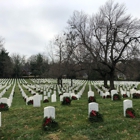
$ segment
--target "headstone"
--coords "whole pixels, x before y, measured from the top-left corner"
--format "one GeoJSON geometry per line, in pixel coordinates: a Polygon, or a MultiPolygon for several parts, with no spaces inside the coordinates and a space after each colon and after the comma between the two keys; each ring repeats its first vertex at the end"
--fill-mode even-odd
{"type": "Polygon", "coordinates": [[[102,97],[104,95],[103,91],[100,91],[100,96],[102,97]]]}
{"type": "Polygon", "coordinates": [[[9,108],[11,105],[11,100],[7,98],[3,97],[5,98],[1,98],[0,101],[0,103],[6,103],[8,106],[9,108]]]}
{"type": "Polygon", "coordinates": [[[49,107],[45,107],[44,110],[44,118],[47,117],[49,118],[50,117],[54,119],[55,119],[55,107],[51,106],[47,106],[49,107]]]}
{"type": "Polygon", "coordinates": [[[44,95],[46,95],[46,91],[44,91],[44,95]]]}
{"type": "Polygon", "coordinates": [[[40,100],[44,99],[43,98],[43,95],[38,95],[40,96],[40,100]]]}
{"type": "Polygon", "coordinates": [[[130,96],[130,92],[128,90],[126,93],[129,98],[130,96]]]}
{"type": "Polygon", "coordinates": [[[111,94],[109,92],[105,92],[104,96],[105,95],[106,96],[111,94]]]}
{"type": "Polygon", "coordinates": [[[49,98],[51,94],[51,93],[49,91],[47,94],[49,98]]]}
{"type": "Polygon", "coordinates": [[[41,105],[40,99],[40,95],[37,94],[33,96],[33,107],[40,107],[41,105]]]}
{"type": "Polygon", "coordinates": [[[56,94],[52,94],[51,97],[51,102],[56,102],[56,94]]]}
{"type": "Polygon", "coordinates": [[[92,91],[88,91],[88,97],[93,96],[94,96],[94,92],[92,91]]]}
{"type": "Polygon", "coordinates": [[[44,100],[49,98],[48,97],[48,96],[44,96],[44,100]]]}
{"type": "Polygon", "coordinates": [[[132,100],[126,99],[128,100],[124,100],[123,103],[124,116],[126,116],[126,109],[128,108],[132,108],[133,107],[132,102],[132,100]]]}
{"type": "Polygon", "coordinates": [[[93,103],[89,103],[88,106],[88,115],[90,115],[90,113],[93,109],[94,110],[98,112],[99,111],[98,104],[99,103],[91,102],[93,103]]]}
{"type": "Polygon", "coordinates": [[[70,97],[70,93],[65,93],[64,92],[63,97],[70,97]]]}
{"type": "Polygon", "coordinates": [[[4,97],[5,98],[1,98],[0,101],[1,103],[5,103],[8,104],[8,99],[4,97]]]}
{"type": "Polygon", "coordinates": [[[26,100],[26,106],[28,103],[28,101],[33,100],[33,96],[29,97],[27,97],[26,100]]]}
{"type": "Polygon", "coordinates": [[[63,95],[60,95],[60,100],[62,103],[63,99],[63,95]]]}
{"type": "Polygon", "coordinates": [[[117,90],[111,90],[111,98],[113,101],[113,96],[114,94],[118,94],[117,90]]]}

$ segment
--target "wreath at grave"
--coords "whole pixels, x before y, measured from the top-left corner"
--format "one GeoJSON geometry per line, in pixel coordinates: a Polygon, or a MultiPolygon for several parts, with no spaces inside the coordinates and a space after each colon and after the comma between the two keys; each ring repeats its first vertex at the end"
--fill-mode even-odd
{"type": "Polygon", "coordinates": [[[72,100],[77,100],[77,97],[76,96],[72,96],[72,100]]]}
{"type": "Polygon", "coordinates": [[[9,110],[9,106],[5,103],[0,103],[0,111],[5,111],[9,110]]]}
{"type": "Polygon", "coordinates": [[[133,98],[136,99],[140,98],[140,94],[138,93],[133,93],[133,98]]]}
{"type": "Polygon", "coordinates": [[[63,97],[62,105],[70,105],[71,104],[71,100],[70,97],[63,97]]]}
{"type": "Polygon", "coordinates": [[[33,100],[30,100],[26,103],[29,105],[33,105],[33,100]]]}
{"type": "Polygon", "coordinates": [[[127,98],[128,97],[127,94],[123,94],[123,98],[127,98]]]}
{"type": "Polygon", "coordinates": [[[54,119],[50,117],[51,118],[46,117],[43,119],[42,128],[43,130],[48,131],[56,130],[58,126],[58,124],[54,119]]]}
{"type": "Polygon", "coordinates": [[[135,118],[135,112],[133,108],[127,108],[126,111],[126,117],[131,118],[135,118]]]}
{"type": "Polygon", "coordinates": [[[49,101],[50,100],[46,99],[42,102],[44,103],[48,103],[49,101]]]}
{"type": "Polygon", "coordinates": [[[96,102],[96,100],[94,96],[89,96],[88,99],[88,103],[95,102],[96,102]]]}
{"type": "Polygon", "coordinates": [[[92,110],[90,113],[89,117],[89,121],[92,122],[102,122],[103,120],[103,118],[102,113],[101,115],[98,111],[92,110]]]}
{"type": "Polygon", "coordinates": [[[113,97],[114,102],[115,101],[120,100],[120,95],[118,94],[114,94],[113,97]]]}

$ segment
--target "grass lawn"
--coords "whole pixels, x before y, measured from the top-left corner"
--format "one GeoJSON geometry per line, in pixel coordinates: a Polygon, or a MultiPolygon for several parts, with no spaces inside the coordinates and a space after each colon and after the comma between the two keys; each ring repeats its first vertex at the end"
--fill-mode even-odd
{"type": "Polygon", "coordinates": [[[88,84],[83,94],[79,100],[73,100],[69,106],[63,105],[62,106],[57,95],[57,102],[53,103],[49,102],[50,103],[41,103],[41,107],[37,107],[35,108],[31,105],[27,105],[24,101],[17,85],[16,84],[15,90],[15,94],[13,100],[12,105],[8,111],[1,111],[2,119],[2,125],[0,128],[0,140],[139,140],[140,138],[140,99],[132,99],[133,103],[133,107],[136,112],[136,118],[132,119],[133,118],[125,118],[123,115],[123,99],[120,101],[113,101],[110,99],[102,99],[99,94],[98,95],[93,86],[92,88],[95,92],[96,102],[99,103],[99,111],[103,116],[104,122],[98,122],[92,123],[88,121],[88,97],[87,99],[88,84]],[[42,128],[42,124],[44,113],[44,106],[54,106],[56,110],[56,119],[54,119],[58,122],[59,128],[55,131],[51,132],[43,131],[42,128]]]}

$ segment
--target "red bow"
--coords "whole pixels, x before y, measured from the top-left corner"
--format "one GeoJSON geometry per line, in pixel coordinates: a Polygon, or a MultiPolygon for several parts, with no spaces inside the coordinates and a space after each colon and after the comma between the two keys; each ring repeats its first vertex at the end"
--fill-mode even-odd
{"type": "Polygon", "coordinates": [[[91,113],[92,116],[96,116],[96,111],[92,110],[91,113]]]}
{"type": "Polygon", "coordinates": [[[50,118],[46,119],[44,126],[45,125],[46,125],[50,123],[51,122],[51,118],[50,118]]]}
{"type": "Polygon", "coordinates": [[[1,103],[0,108],[4,108],[4,104],[2,104],[1,103]]]}
{"type": "Polygon", "coordinates": [[[129,110],[125,112],[132,118],[135,118],[134,114],[130,111],[129,110]]]}

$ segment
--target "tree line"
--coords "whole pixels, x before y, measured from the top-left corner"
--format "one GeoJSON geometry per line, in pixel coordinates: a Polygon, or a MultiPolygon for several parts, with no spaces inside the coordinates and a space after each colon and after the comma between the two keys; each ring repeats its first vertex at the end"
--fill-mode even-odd
{"type": "Polygon", "coordinates": [[[65,77],[72,79],[75,78],[83,78],[87,76],[89,80],[93,80],[97,79],[100,80],[104,80],[104,86],[108,88],[107,81],[108,79],[110,82],[110,89],[114,89],[114,80],[122,79],[123,80],[140,80],[139,52],[140,48],[139,44],[140,34],[140,20],[132,17],[132,16],[126,13],[126,9],[124,5],[115,2],[110,0],[100,7],[97,13],[90,16],[86,14],[82,11],[74,11],[73,15],[69,19],[67,23],[67,28],[60,34],[54,37],[48,46],[50,51],[49,51],[47,56],[39,54],[32,56],[25,62],[25,58],[18,55],[8,56],[8,53],[3,49],[1,49],[0,56],[0,77],[20,77],[24,75],[32,75],[42,77],[49,77],[61,79],[65,77]]]}

